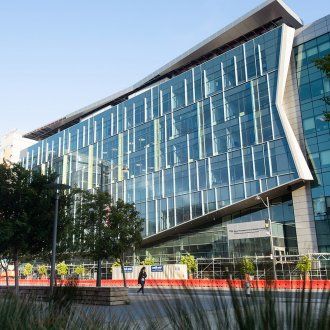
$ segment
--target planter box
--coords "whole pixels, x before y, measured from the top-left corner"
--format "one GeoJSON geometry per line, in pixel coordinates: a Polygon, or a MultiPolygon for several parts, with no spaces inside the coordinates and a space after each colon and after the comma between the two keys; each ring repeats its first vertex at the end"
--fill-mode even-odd
{"type": "MultiPolygon", "coordinates": [[[[123,305],[129,303],[128,294],[128,288],[110,287],[103,287],[99,288],[95,287],[75,287],[74,289],[69,287],[54,287],[55,294],[58,290],[73,289],[73,295],[72,300],[77,303],[81,304],[96,305],[103,305],[107,306],[116,305],[123,305]]],[[[19,290],[19,294],[23,297],[31,297],[37,300],[45,301],[49,298],[50,292],[50,287],[26,286],[21,286],[19,290]]],[[[7,287],[3,286],[0,286],[0,296],[6,294],[8,291],[7,287]]],[[[9,290],[13,292],[15,288],[11,286],[9,290]]]]}

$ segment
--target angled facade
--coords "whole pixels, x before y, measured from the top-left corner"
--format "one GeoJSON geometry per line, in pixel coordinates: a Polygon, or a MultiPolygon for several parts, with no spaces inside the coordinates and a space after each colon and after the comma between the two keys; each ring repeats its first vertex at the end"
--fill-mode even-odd
{"type": "Polygon", "coordinates": [[[61,182],[85,189],[93,189],[100,185],[102,168],[104,187],[115,198],[135,203],[145,221],[143,248],[153,255],[173,256],[184,251],[203,257],[253,254],[330,252],[330,190],[330,160],[329,123],[322,121],[321,115],[327,109],[322,97],[329,94],[329,81],[314,67],[313,60],[330,52],[330,16],[305,27],[299,17],[281,1],[267,1],[136,84],[126,89],[25,135],[39,141],[21,154],[21,161],[26,168],[40,167],[44,172],[49,166],[59,174],[61,182]]]}

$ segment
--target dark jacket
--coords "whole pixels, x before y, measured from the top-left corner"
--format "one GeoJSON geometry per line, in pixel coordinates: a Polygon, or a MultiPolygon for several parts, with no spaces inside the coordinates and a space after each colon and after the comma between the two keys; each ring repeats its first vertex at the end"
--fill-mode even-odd
{"type": "Polygon", "coordinates": [[[145,271],[144,272],[140,271],[138,278],[138,284],[142,284],[142,282],[144,283],[145,281],[145,277],[146,279],[147,275],[145,271]]]}

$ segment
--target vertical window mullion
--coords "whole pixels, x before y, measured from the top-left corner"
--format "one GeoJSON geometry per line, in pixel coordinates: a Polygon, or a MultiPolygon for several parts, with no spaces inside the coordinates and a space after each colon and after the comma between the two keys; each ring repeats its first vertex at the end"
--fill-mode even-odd
{"type": "Polygon", "coordinates": [[[188,94],[187,83],[187,79],[184,79],[184,86],[185,102],[185,106],[189,105],[188,104],[188,94]]]}
{"type": "Polygon", "coordinates": [[[175,180],[175,176],[174,167],[171,168],[172,176],[172,182],[173,190],[174,212],[174,224],[176,227],[177,223],[176,208],[176,197],[175,180]]]}
{"type": "Polygon", "coordinates": [[[239,85],[238,84],[238,80],[237,65],[237,58],[235,55],[233,58],[234,62],[234,66],[235,82],[235,86],[239,85]]]}
{"type": "Polygon", "coordinates": [[[230,203],[232,203],[232,199],[231,186],[231,178],[230,167],[229,154],[228,152],[226,153],[227,167],[228,183],[229,193],[229,197],[230,203]]]}
{"type": "Polygon", "coordinates": [[[195,68],[193,68],[192,71],[192,83],[193,99],[194,104],[196,102],[196,98],[195,94],[196,96],[195,89],[195,78],[194,80],[195,73],[194,75],[195,68]]]}
{"type": "Polygon", "coordinates": [[[244,62],[245,78],[245,82],[249,81],[248,80],[247,64],[246,59],[246,55],[245,42],[243,45],[243,58],[244,62]]]}
{"type": "Polygon", "coordinates": [[[240,135],[241,153],[242,168],[243,176],[243,182],[244,192],[244,196],[247,196],[246,190],[246,186],[245,181],[246,183],[246,178],[244,162],[244,155],[243,150],[244,150],[242,146],[243,146],[242,128],[241,125],[241,117],[239,117],[239,131],[240,135]]]}
{"type": "Polygon", "coordinates": [[[159,108],[160,112],[160,116],[163,116],[163,92],[160,88],[159,95],[160,102],[159,106],[160,104],[160,110],[159,108]]]}
{"type": "Polygon", "coordinates": [[[254,146],[251,146],[252,159],[253,167],[253,173],[254,179],[255,181],[257,177],[256,172],[255,162],[254,151],[254,146]]]}
{"type": "Polygon", "coordinates": [[[272,107],[272,101],[276,101],[275,100],[271,100],[271,96],[269,81],[269,75],[267,74],[266,76],[267,88],[269,104],[269,108],[271,124],[272,134],[272,139],[274,139],[275,135],[274,123],[272,107]]]}
{"type": "Polygon", "coordinates": [[[261,48],[260,44],[258,44],[258,52],[259,62],[260,76],[264,75],[263,74],[262,63],[261,48]]]}
{"type": "Polygon", "coordinates": [[[170,109],[172,114],[173,112],[174,105],[173,102],[173,97],[174,95],[173,90],[173,86],[170,86],[170,109]]]}

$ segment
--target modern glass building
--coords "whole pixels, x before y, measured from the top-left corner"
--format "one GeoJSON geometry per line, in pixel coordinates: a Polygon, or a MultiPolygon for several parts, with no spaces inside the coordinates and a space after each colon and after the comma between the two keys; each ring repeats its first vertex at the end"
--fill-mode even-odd
{"type": "Polygon", "coordinates": [[[330,53],[330,18],[327,16],[310,25],[307,29],[296,38],[294,50],[297,82],[303,130],[304,142],[307,153],[307,159],[314,179],[311,183],[311,193],[313,212],[312,218],[314,219],[316,231],[318,248],[319,252],[330,252],[330,127],[329,122],[324,121],[323,114],[330,111],[330,106],[324,102],[324,97],[330,96],[330,82],[323,73],[318,70],[314,64],[314,60],[330,53]]]}
{"type": "Polygon", "coordinates": [[[326,107],[322,97],[329,94],[329,81],[314,65],[312,60],[330,52],[330,15],[305,27],[299,17],[281,1],[267,1],[136,84],[124,90],[25,135],[39,142],[22,152],[21,161],[26,168],[40,167],[44,172],[49,166],[60,175],[61,182],[85,189],[92,189],[99,186],[102,166],[104,188],[115,198],[135,203],[145,221],[143,248],[155,255],[173,255],[184,251],[207,257],[250,254],[330,252],[330,146],[329,123],[321,120],[326,107]]]}

